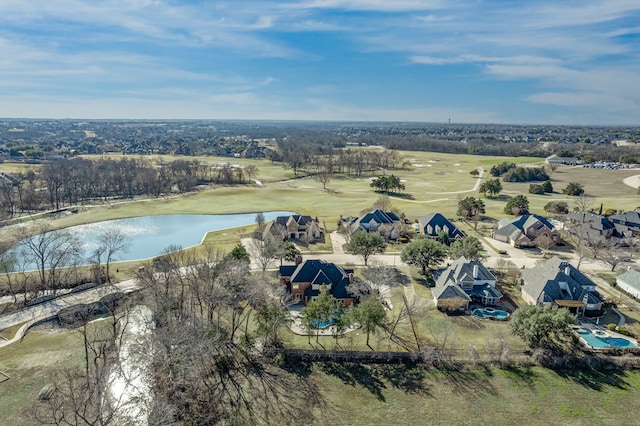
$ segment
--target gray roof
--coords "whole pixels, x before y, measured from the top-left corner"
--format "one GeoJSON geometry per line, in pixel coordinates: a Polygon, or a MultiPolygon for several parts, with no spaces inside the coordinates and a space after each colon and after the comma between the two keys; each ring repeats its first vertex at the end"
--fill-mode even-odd
{"type": "Polygon", "coordinates": [[[587,303],[592,304],[600,303],[600,300],[591,292],[582,286],[595,286],[597,285],[569,263],[557,257],[554,257],[546,262],[538,265],[530,269],[522,270],[520,275],[524,282],[522,290],[538,302],[551,303],[557,300],[573,300],[582,301],[586,299],[587,303]],[[566,282],[570,292],[570,295],[560,287],[560,282],[566,282]]]}
{"type": "Polygon", "coordinates": [[[443,286],[451,282],[456,283],[462,280],[466,276],[471,279],[479,281],[481,280],[488,281],[496,281],[496,277],[478,260],[468,261],[465,257],[461,257],[454,261],[450,266],[438,273],[435,279],[437,286],[443,286]],[[478,266],[478,277],[473,279],[473,270],[476,265],[478,266]]]}
{"type": "Polygon", "coordinates": [[[640,272],[635,270],[631,269],[619,275],[616,280],[618,281],[622,281],[631,287],[640,290],[640,272]]]}
{"type": "Polygon", "coordinates": [[[372,221],[378,224],[389,224],[400,223],[400,218],[393,212],[385,212],[376,208],[375,210],[365,214],[361,217],[356,219],[356,218],[351,219],[352,225],[351,225],[353,230],[362,229],[368,231],[369,229],[362,224],[367,224],[372,221]]]}
{"type": "Polygon", "coordinates": [[[445,269],[439,272],[435,279],[436,285],[432,292],[437,300],[455,297],[463,297],[459,295],[463,293],[466,295],[465,299],[471,300],[469,296],[501,298],[502,294],[490,284],[486,282],[490,281],[495,285],[496,278],[482,263],[477,260],[469,261],[464,257],[460,257],[445,269]],[[480,284],[474,284],[471,289],[467,290],[459,286],[458,283],[463,281],[486,281],[480,284]],[[477,266],[478,276],[474,279],[473,274],[474,266],[477,266]]]}
{"type": "Polygon", "coordinates": [[[526,235],[526,230],[530,227],[538,222],[553,231],[554,227],[549,220],[542,216],[533,214],[519,216],[514,219],[506,218],[501,219],[498,223],[498,229],[494,230],[494,234],[508,236],[513,240],[514,240],[521,235],[526,235]]]}
{"type": "Polygon", "coordinates": [[[464,290],[460,287],[454,284],[451,284],[440,287],[435,287],[432,289],[432,293],[437,300],[441,300],[455,298],[461,298],[468,301],[471,301],[471,299],[464,290]]]}
{"type": "Polygon", "coordinates": [[[622,213],[613,215],[608,218],[615,223],[632,227],[640,227],[640,213],[633,211],[630,211],[622,213]]]}

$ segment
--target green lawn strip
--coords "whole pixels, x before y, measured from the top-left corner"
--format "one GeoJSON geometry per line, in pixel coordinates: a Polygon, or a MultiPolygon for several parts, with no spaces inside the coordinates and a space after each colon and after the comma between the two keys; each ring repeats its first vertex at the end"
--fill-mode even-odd
{"type": "Polygon", "coordinates": [[[634,396],[640,386],[640,372],[614,373],[610,375],[597,372],[556,372],[538,367],[503,369],[498,368],[449,370],[415,369],[399,366],[338,366],[317,364],[310,377],[318,387],[324,404],[317,408],[312,424],[325,424],[330,412],[332,425],[428,424],[475,424],[512,425],[516,419],[526,419],[527,424],[535,425],[558,424],[615,424],[628,422],[628,412],[639,406],[634,396]]]}

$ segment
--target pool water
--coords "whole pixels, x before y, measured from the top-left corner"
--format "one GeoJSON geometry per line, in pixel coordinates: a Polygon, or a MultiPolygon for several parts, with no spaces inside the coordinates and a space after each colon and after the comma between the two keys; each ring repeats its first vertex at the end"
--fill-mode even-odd
{"type": "Polygon", "coordinates": [[[606,337],[599,337],[593,334],[590,330],[580,329],[576,331],[581,339],[582,338],[587,344],[593,348],[597,349],[608,348],[637,348],[637,345],[629,340],[622,338],[608,336],[606,337]]]}
{"type": "Polygon", "coordinates": [[[481,318],[491,318],[503,320],[507,318],[510,314],[505,311],[491,308],[480,308],[473,310],[473,314],[481,318]]]}
{"type": "Polygon", "coordinates": [[[314,326],[319,329],[323,329],[328,327],[332,325],[333,323],[333,319],[330,319],[326,322],[314,322],[314,326]]]}

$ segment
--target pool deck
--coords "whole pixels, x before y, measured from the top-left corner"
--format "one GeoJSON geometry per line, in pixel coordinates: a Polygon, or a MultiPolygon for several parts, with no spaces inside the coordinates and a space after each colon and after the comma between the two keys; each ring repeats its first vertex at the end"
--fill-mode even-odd
{"type": "MultiPolygon", "coordinates": [[[[298,335],[306,336],[309,334],[301,325],[300,309],[305,306],[302,304],[297,304],[288,307],[289,312],[293,321],[291,322],[289,326],[292,332],[298,335]]],[[[327,327],[318,329],[311,333],[312,336],[318,335],[321,336],[333,336],[333,326],[329,326],[327,327]]],[[[355,331],[360,328],[359,324],[356,324],[351,327],[347,328],[341,335],[351,332],[355,331]]]]}
{"type": "MultiPolygon", "coordinates": [[[[640,347],[637,340],[628,336],[609,330],[608,328],[597,325],[590,323],[580,322],[579,327],[573,330],[577,332],[580,328],[588,330],[593,333],[594,332],[600,332],[605,333],[607,337],[624,339],[630,342],[636,346],[636,349],[640,347]]],[[[609,349],[607,348],[595,348],[590,345],[580,336],[580,341],[587,346],[595,350],[602,349],[609,349]]],[[[615,346],[611,346],[611,348],[615,348],[615,346]]]]}

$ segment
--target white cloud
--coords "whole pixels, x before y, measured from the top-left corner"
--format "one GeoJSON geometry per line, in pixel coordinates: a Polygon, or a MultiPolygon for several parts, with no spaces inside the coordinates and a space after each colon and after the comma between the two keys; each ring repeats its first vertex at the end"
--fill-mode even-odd
{"type": "Polygon", "coordinates": [[[334,9],[349,10],[372,11],[394,12],[417,11],[425,10],[442,9],[451,5],[452,1],[430,0],[314,0],[294,4],[289,7],[308,9],[334,9]]]}

